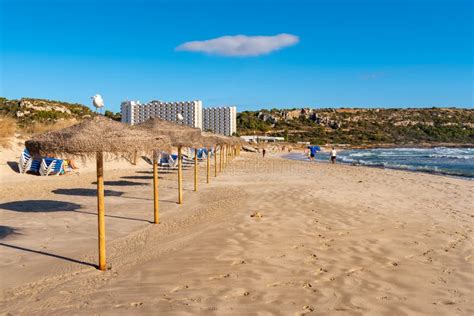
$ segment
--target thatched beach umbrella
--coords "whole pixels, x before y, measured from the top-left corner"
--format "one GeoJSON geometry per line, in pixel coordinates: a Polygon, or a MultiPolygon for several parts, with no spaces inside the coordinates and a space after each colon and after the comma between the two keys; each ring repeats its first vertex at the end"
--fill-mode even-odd
{"type": "Polygon", "coordinates": [[[197,152],[196,148],[202,145],[203,141],[200,129],[191,127],[181,124],[175,123],[157,118],[152,118],[141,124],[137,125],[137,127],[150,131],[153,135],[160,135],[169,137],[171,144],[178,148],[178,203],[183,204],[182,179],[182,147],[188,147],[195,148],[195,190],[197,187],[197,152]]]}
{"type": "Polygon", "coordinates": [[[45,133],[34,137],[25,143],[27,149],[33,154],[48,155],[46,154],[88,157],[95,157],[97,170],[97,193],[99,256],[99,270],[106,270],[105,249],[105,231],[104,208],[104,182],[103,161],[104,153],[117,156],[138,152],[148,152],[153,149],[170,145],[161,137],[155,137],[144,131],[100,116],[97,116],[80,123],[57,131],[45,133]]]}
{"type": "Polygon", "coordinates": [[[215,169],[214,175],[216,178],[217,174],[217,146],[222,142],[222,138],[219,135],[207,132],[203,132],[202,135],[204,142],[203,142],[208,151],[207,160],[207,170],[206,182],[209,183],[210,181],[210,154],[209,154],[212,148],[214,151],[214,171],[215,169]]]}
{"type": "Polygon", "coordinates": [[[233,147],[233,154],[232,152],[233,157],[238,156],[240,153],[240,148],[245,142],[244,140],[239,137],[237,137],[233,136],[232,138],[231,136],[231,140],[233,147]]]}
{"type": "Polygon", "coordinates": [[[217,175],[217,171],[219,168],[219,172],[222,172],[224,165],[224,153],[225,147],[228,142],[228,137],[222,135],[216,134],[211,134],[214,138],[215,146],[216,146],[214,163],[215,162],[214,176],[216,177],[217,175]],[[218,165],[217,158],[217,148],[219,148],[219,163],[218,165]]]}

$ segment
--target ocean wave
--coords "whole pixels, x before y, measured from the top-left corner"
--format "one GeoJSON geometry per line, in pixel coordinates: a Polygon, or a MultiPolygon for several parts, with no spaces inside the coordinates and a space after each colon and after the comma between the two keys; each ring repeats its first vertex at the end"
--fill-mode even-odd
{"type": "MultiPolygon", "coordinates": [[[[355,165],[413,171],[464,177],[470,178],[474,178],[474,148],[455,148],[440,147],[436,148],[403,148],[387,149],[345,150],[340,152],[337,159],[340,163],[355,165]]],[[[315,159],[321,162],[328,161],[328,153],[323,152],[316,155],[315,159]]],[[[290,159],[304,161],[309,161],[306,155],[299,154],[299,155],[286,158],[290,159]]]]}
{"type": "Polygon", "coordinates": [[[429,158],[433,158],[448,159],[459,159],[470,160],[474,160],[474,155],[471,156],[467,155],[462,155],[444,154],[432,154],[428,155],[429,158]]]}

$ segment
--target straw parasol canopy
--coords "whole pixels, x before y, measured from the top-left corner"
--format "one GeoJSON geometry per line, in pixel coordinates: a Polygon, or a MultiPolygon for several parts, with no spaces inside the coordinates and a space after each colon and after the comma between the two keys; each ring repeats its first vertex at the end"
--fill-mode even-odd
{"type": "Polygon", "coordinates": [[[48,154],[66,154],[76,156],[95,156],[97,152],[101,152],[118,155],[125,153],[150,152],[157,148],[169,148],[170,144],[169,139],[165,136],[161,136],[153,135],[144,130],[118,122],[112,120],[101,116],[96,116],[80,123],[57,131],[44,133],[34,137],[25,143],[26,147],[30,153],[43,155],[48,154]]]}
{"type": "Polygon", "coordinates": [[[217,145],[221,145],[226,143],[226,137],[222,135],[212,133],[208,132],[204,132],[202,133],[202,137],[204,140],[204,146],[207,147],[212,147],[217,145]]]}
{"type": "Polygon", "coordinates": [[[234,145],[239,146],[237,145],[242,145],[246,142],[244,140],[239,137],[233,136],[231,137],[230,138],[230,142],[234,145]]]}
{"type": "Polygon", "coordinates": [[[157,118],[151,118],[145,122],[137,125],[136,126],[141,129],[146,130],[150,132],[155,135],[169,137],[172,145],[178,147],[197,147],[201,146],[204,142],[200,129],[191,127],[183,124],[179,124],[157,118]]]}

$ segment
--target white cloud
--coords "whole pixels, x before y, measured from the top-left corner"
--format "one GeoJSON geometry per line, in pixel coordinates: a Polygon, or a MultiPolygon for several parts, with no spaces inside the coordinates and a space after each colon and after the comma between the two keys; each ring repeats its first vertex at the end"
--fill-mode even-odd
{"type": "Polygon", "coordinates": [[[239,56],[239,57],[264,55],[283,48],[297,44],[299,41],[299,37],[291,34],[280,34],[272,36],[248,36],[244,35],[224,36],[218,38],[201,41],[196,41],[186,42],[176,47],[176,51],[186,51],[197,52],[215,55],[228,56],[239,56]]]}

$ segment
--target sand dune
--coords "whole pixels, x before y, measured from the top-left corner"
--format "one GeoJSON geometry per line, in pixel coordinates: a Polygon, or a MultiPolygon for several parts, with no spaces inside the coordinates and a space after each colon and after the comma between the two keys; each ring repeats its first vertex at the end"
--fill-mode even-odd
{"type": "Polygon", "coordinates": [[[474,214],[471,204],[474,188],[472,181],[425,174],[339,165],[287,161],[275,156],[263,159],[253,154],[245,154],[233,161],[226,172],[206,185],[202,176],[199,193],[192,192],[191,171],[185,173],[185,205],[176,205],[176,182],[174,173],[161,173],[160,194],[162,211],[161,224],[152,226],[152,203],[150,169],[144,162],[132,167],[124,162],[108,164],[106,191],[107,257],[112,269],[101,273],[93,267],[96,261],[94,175],[88,168],[79,175],[45,178],[26,176],[24,181],[3,179],[0,195],[0,215],[3,235],[0,240],[0,311],[5,313],[42,315],[87,314],[119,315],[160,313],[174,315],[200,314],[267,315],[344,314],[359,315],[468,315],[473,314],[473,283],[472,226],[474,214]]]}

